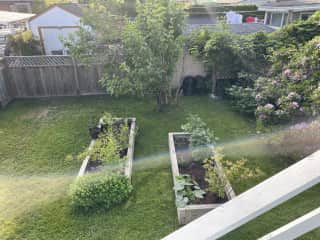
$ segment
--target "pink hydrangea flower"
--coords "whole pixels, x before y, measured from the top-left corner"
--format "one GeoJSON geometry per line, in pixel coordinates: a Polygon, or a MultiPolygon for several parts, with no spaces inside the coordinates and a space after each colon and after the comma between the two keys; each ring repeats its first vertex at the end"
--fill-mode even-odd
{"type": "Polygon", "coordinates": [[[255,99],[258,103],[262,98],[261,94],[257,94],[255,97],[255,99]]]}
{"type": "Polygon", "coordinates": [[[266,120],[267,119],[267,115],[265,114],[260,114],[259,117],[260,120],[266,120]]]}
{"type": "Polygon", "coordinates": [[[300,108],[299,107],[299,104],[297,102],[293,102],[290,104],[291,108],[296,109],[300,108]]]}
{"type": "Polygon", "coordinates": [[[286,77],[289,77],[292,73],[291,69],[285,69],[283,73],[286,77]]]}
{"type": "Polygon", "coordinates": [[[270,110],[274,109],[274,105],[270,103],[269,103],[264,106],[265,108],[270,110]]]}

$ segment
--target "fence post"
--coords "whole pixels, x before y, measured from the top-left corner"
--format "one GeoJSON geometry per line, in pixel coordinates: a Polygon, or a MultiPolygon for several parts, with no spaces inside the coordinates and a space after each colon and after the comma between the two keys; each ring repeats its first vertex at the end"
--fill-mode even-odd
{"type": "Polygon", "coordinates": [[[72,57],[71,56],[73,66],[74,74],[74,76],[76,84],[76,91],[77,95],[80,95],[81,94],[80,89],[79,80],[78,75],[77,64],[76,60],[72,57]]]}
{"type": "Polygon", "coordinates": [[[12,97],[11,96],[8,91],[8,89],[6,85],[6,76],[5,71],[6,66],[3,58],[0,58],[0,108],[2,108],[6,106],[11,100],[12,97]]]}

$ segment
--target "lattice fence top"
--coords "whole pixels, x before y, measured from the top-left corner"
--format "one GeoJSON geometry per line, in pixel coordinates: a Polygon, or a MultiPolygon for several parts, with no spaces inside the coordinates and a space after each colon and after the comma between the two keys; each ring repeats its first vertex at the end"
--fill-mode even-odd
{"type": "Polygon", "coordinates": [[[72,58],[69,56],[60,56],[56,55],[58,56],[12,56],[6,57],[4,58],[8,67],[30,67],[49,66],[73,65],[71,64],[73,64],[72,58]]]}

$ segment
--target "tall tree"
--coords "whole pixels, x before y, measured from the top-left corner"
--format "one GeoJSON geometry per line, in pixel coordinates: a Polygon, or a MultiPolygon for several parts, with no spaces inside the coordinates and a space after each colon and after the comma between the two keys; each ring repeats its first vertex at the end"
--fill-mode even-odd
{"type": "Polygon", "coordinates": [[[158,109],[161,110],[163,106],[169,103],[170,95],[170,84],[180,55],[183,47],[183,35],[185,16],[183,8],[173,0],[148,0],[136,3],[136,16],[133,20],[126,17],[126,2],[118,0],[96,0],[91,2],[82,21],[83,25],[77,33],[65,41],[74,57],[89,62],[94,58],[99,57],[99,61],[105,63],[105,69],[103,77],[100,81],[110,95],[133,95],[142,97],[147,96],[152,96],[156,98],[158,109]]]}
{"type": "Polygon", "coordinates": [[[104,86],[106,86],[108,92],[113,95],[122,95],[151,96],[156,97],[158,108],[160,111],[163,106],[169,103],[170,93],[170,83],[183,46],[183,32],[185,15],[183,9],[178,6],[175,1],[167,0],[147,0],[143,3],[137,3],[137,16],[134,21],[127,21],[121,36],[121,41],[123,49],[123,58],[121,63],[109,65],[109,70],[101,81],[104,86]]]}

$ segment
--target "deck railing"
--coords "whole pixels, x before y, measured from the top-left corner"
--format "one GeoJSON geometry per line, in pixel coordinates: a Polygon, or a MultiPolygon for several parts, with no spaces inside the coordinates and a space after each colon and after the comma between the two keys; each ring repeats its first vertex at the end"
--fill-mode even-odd
{"type": "MultiPolygon", "coordinates": [[[[211,240],[220,238],[233,230],[252,220],[275,207],[317,184],[320,183],[320,150],[305,158],[293,165],[266,180],[254,187],[239,195],[235,198],[181,228],[162,239],[164,240],[211,240]]],[[[320,226],[320,210],[318,209],[306,215],[262,238],[264,240],[287,239],[285,240],[293,239],[306,233],[320,226]]]]}

